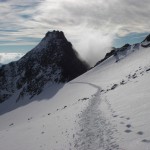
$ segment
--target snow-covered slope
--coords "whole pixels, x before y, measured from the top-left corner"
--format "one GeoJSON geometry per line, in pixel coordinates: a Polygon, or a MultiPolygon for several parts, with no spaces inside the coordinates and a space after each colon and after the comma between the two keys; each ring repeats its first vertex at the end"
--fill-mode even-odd
{"type": "MultiPolygon", "coordinates": [[[[100,111],[105,116],[107,121],[114,126],[114,130],[111,130],[113,137],[117,143],[119,149],[132,150],[150,149],[150,130],[149,126],[150,120],[149,116],[150,114],[150,100],[149,102],[150,96],[150,78],[149,80],[150,72],[150,58],[149,60],[150,52],[150,48],[141,48],[138,50],[133,52],[125,57],[117,63],[114,63],[116,58],[112,57],[110,58],[97,67],[90,71],[85,75],[84,75],[79,79],[83,82],[91,82],[92,84],[99,85],[102,89],[100,98],[102,103],[99,106],[100,111]]],[[[109,148],[117,149],[110,146],[109,148]]],[[[110,144],[106,142],[108,144],[106,147],[110,144]]],[[[98,144],[97,147],[98,150],[98,144]]]]}
{"type": "Polygon", "coordinates": [[[23,105],[23,101],[19,101],[17,105],[23,106],[13,110],[11,107],[17,107],[14,98],[4,102],[0,106],[0,149],[3,150],[49,150],[116,150],[150,150],[150,126],[149,128],[150,120],[150,78],[149,80],[150,72],[150,48],[142,48],[140,45],[139,48],[135,50],[131,49],[120,61],[116,63],[116,59],[112,56],[86,73],[64,85],[59,84],[60,87],[58,91],[55,87],[49,86],[45,87],[44,92],[39,95],[34,97],[34,101],[27,105],[23,105]],[[13,101],[14,101],[13,105],[8,105],[13,101]]]}

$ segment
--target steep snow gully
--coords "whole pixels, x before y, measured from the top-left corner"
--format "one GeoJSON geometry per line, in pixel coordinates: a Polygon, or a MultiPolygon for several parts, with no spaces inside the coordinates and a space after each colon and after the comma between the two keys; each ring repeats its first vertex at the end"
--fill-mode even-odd
{"type": "Polygon", "coordinates": [[[83,82],[71,82],[71,84],[87,84],[97,89],[97,92],[93,95],[89,102],[89,104],[81,114],[80,116],[79,125],[80,131],[77,133],[78,137],[75,142],[75,148],[78,150],[93,150],[102,149],[109,150],[114,149],[112,150],[117,150],[119,149],[119,145],[117,144],[116,140],[113,135],[116,131],[115,127],[110,123],[108,119],[105,118],[105,116],[99,107],[101,102],[100,96],[101,94],[101,88],[95,84],[83,82]]]}

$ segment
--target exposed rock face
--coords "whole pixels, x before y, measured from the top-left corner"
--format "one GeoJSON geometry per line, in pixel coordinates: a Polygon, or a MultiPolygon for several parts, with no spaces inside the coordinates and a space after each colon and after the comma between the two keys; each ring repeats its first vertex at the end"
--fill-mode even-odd
{"type": "Polygon", "coordinates": [[[4,101],[10,97],[17,91],[19,92],[18,99],[18,100],[22,97],[26,95],[29,95],[31,99],[34,95],[37,95],[42,92],[43,86],[49,82],[57,83],[70,81],[71,80],[82,74],[88,70],[88,66],[83,62],[79,60],[77,52],[72,48],[72,44],[66,40],[63,32],[55,31],[51,32],[47,32],[45,36],[38,45],[19,60],[15,62],[12,62],[6,65],[3,65],[0,69],[0,102],[4,101]]]}
{"type": "Polygon", "coordinates": [[[141,46],[147,48],[145,47],[150,47],[150,34],[142,41],[141,46]]]}
{"type": "MultiPolygon", "coordinates": [[[[117,48],[113,47],[111,51],[107,53],[106,54],[104,58],[98,62],[97,62],[95,66],[96,66],[101,63],[107,59],[112,56],[115,56],[116,60],[116,62],[120,60],[119,59],[122,57],[125,57],[130,50],[133,49],[131,45],[129,44],[125,44],[125,45],[119,48],[117,48]]],[[[134,44],[133,47],[137,49],[139,46],[138,44],[134,44]]]]}
{"type": "Polygon", "coordinates": [[[110,52],[106,53],[105,57],[99,61],[97,62],[95,66],[99,65],[101,63],[113,55],[114,55],[115,51],[115,48],[113,48],[110,52]]]}

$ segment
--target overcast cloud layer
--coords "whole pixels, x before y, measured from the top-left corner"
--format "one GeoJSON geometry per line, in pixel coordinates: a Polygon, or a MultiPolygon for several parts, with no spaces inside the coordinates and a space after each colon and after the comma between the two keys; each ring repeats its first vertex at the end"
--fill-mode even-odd
{"type": "Polygon", "coordinates": [[[114,39],[134,32],[137,33],[149,32],[150,18],[150,0],[144,0],[141,1],[137,0],[91,0],[93,1],[85,0],[20,0],[0,0],[0,41],[1,45],[12,45],[16,44],[21,45],[36,45],[39,38],[42,38],[47,31],[55,29],[64,31],[67,37],[73,44],[83,58],[89,61],[92,65],[101,57],[109,50],[112,45],[114,39]]]}

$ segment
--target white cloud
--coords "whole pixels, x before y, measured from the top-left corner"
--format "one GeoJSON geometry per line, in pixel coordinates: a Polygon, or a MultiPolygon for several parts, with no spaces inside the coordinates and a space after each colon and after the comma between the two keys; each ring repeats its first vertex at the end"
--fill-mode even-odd
{"type": "Polygon", "coordinates": [[[24,54],[22,53],[0,53],[0,64],[6,64],[12,61],[15,61],[21,58],[24,54]]]}
{"type": "Polygon", "coordinates": [[[107,34],[106,33],[102,31],[98,31],[89,29],[85,28],[87,29],[80,30],[80,34],[83,36],[78,37],[76,43],[73,45],[75,45],[75,49],[80,53],[81,58],[85,60],[92,66],[94,66],[98,60],[102,59],[106,53],[106,52],[110,51],[112,46],[114,35],[115,32],[114,32],[107,34]]]}
{"type": "MultiPolygon", "coordinates": [[[[94,63],[92,60],[89,60],[90,56],[95,55],[93,56],[94,60],[97,56],[102,56],[105,50],[112,45],[112,41],[114,40],[116,36],[124,36],[128,34],[133,32],[138,33],[149,32],[150,16],[150,1],[148,0],[136,1],[138,0],[91,0],[93,1],[85,0],[31,0],[13,0],[0,3],[0,23],[1,21],[0,28],[1,30],[6,29],[12,29],[18,32],[10,32],[8,31],[1,34],[5,39],[8,37],[11,44],[15,40],[19,39],[22,37],[42,38],[47,31],[50,30],[56,29],[64,31],[67,37],[73,44],[78,50],[83,57],[94,63]],[[29,18],[23,17],[21,16],[29,16],[29,18]],[[98,51],[100,54],[96,55],[98,51]]],[[[23,42],[28,45],[28,41],[23,42]]],[[[22,44],[19,41],[18,44],[22,44]]]]}

